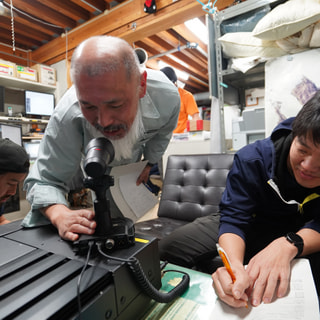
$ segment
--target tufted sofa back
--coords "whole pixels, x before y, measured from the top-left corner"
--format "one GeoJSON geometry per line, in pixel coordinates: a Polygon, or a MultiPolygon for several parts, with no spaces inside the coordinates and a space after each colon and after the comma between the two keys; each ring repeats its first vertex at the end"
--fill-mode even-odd
{"type": "Polygon", "coordinates": [[[165,217],[187,221],[192,221],[197,218],[218,211],[221,197],[226,185],[227,176],[233,161],[233,154],[200,154],[196,155],[171,155],[168,160],[160,203],[159,206],[158,217],[165,217]]]}
{"type": "Polygon", "coordinates": [[[153,236],[160,239],[168,235],[176,229],[196,219],[196,218],[218,212],[220,199],[225,188],[227,176],[232,164],[234,155],[232,154],[200,154],[196,155],[171,155],[168,159],[166,170],[158,212],[158,217],[155,219],[139,222],[135,224],[135,228],[136,232],[153,236]]]}

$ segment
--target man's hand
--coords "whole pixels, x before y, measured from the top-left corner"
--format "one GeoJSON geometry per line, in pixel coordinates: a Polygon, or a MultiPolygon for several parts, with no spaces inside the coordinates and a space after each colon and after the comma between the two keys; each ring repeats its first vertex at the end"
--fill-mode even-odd
{"type": "Polygon", "coordinates": [[[75,210],[71,210],[64,205],[60,204],[56,204],[42,209],[43,214],[48,217],[51,222],[58,230],[60,237],[66,240],[74,241],[78,239],[80,234],[86,234],[90,235],[94,233],[96,227],[96,223],[94,219],[94,212],[90,210],[86,209],[75,210]]]}
{"type": "Polygon", "coordinates": [[[149,178],[149,175],[151,168],[149,165],[146,165],[139,176],[136,182],[136,184],[137,186],[141,184],[142,183],[147,183],[149,178]]]}
{"type": "Polygon", "coordinates": [[[251,302],[253,306],[258,306],[261,302],[268,303],[272,301],[275,291],[278,298],[283,297],[287,292],[290,279],[290,263],[297,253],[297,249],[284,238],[286,237],[282,237],[275,240],[251,259],[246,270],[252,282],[252,285],[248,293],[252,293],[252,298],[251,302]]]}
{"type": "Polygon", "coordinates": [[[237,280],[233,283],[232,279],[225,267],[218,268],[215,273],[212,273],[213,287],[218,297],[223,301],[229,305],[233,307],[243,307],[247,306],[248,296],[245,290],[250,287],[250,281],[249,277],[242,264],[235,266],[231,266],[237,280]]]}

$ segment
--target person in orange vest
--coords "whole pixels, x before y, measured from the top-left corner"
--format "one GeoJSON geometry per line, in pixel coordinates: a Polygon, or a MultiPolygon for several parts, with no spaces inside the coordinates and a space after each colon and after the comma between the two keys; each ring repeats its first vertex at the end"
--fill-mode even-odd
{"type": "Polygon", "coordinates": [[[188,116],[192,116],[192,120],[200,120],[199,110],[194,97],[190,92],[177,86],[177,76],[173,68],[167,66],[161,69],[160,69],[168,78],[178,89],[181,101],[180,110],[177,126],[173,132],[174,133],[183,133],[187,131],[187,126],[188,116]]]}

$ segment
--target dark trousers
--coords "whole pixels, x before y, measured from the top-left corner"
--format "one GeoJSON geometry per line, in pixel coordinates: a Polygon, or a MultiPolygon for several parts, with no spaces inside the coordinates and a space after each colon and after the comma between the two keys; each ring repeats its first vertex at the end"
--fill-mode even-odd
{"type": "Polygon", "coordinates": [[[217,256],[216,244],[218,237],[218,233],[220,214],[215,214],[199,218],[194,221],[179,228],[168,236],[159,241],[159,245],[160,259],[171,263],[189,268],[196,268],[204,272],[211,273],[215,271],[216,263],[211,260],[217,256]]]}

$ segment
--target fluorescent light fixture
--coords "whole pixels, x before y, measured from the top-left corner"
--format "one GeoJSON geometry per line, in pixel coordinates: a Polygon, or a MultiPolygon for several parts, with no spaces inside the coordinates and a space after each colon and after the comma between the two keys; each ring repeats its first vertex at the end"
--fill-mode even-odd
{"type": "Polygon", "coordinates": [[[199,18],[196,18],[189,20],[184,23],[188,29],[207,45],[208,45],[208,31],[207,27],[203,24],[199,18]]]}

